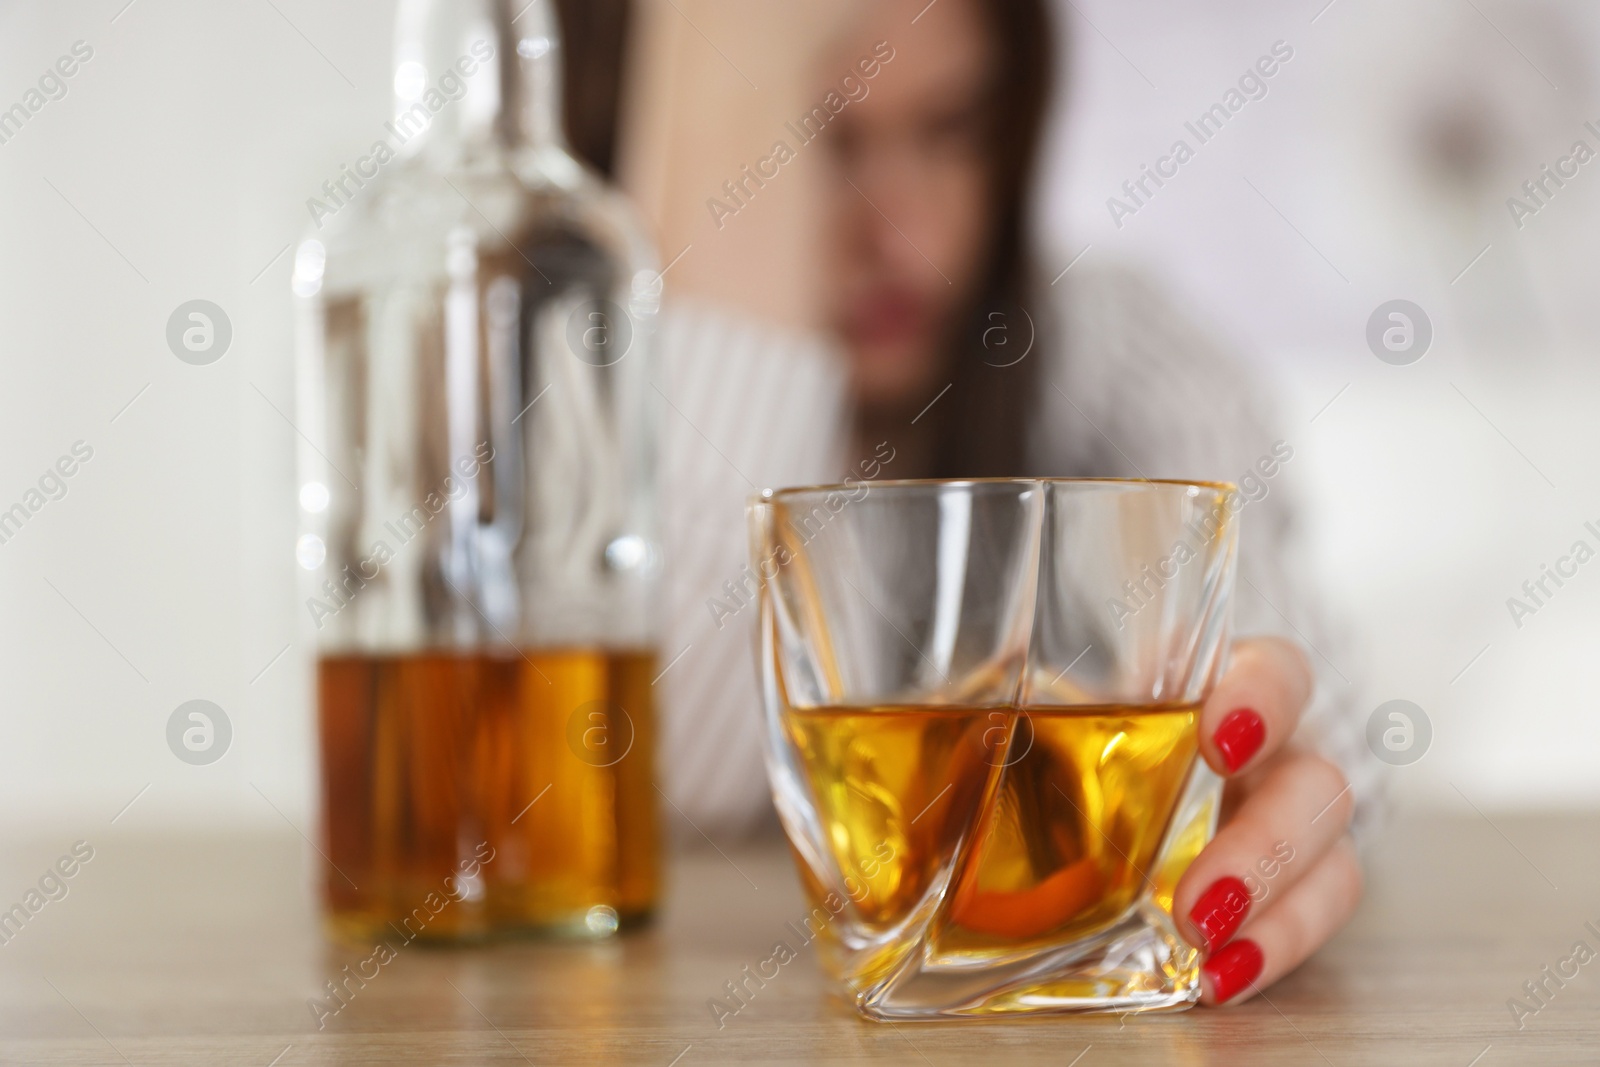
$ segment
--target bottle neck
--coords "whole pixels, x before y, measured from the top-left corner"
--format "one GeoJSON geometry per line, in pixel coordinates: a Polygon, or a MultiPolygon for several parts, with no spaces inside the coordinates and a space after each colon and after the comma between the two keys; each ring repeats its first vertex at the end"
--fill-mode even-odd
{"type": "Polygon", "coordinates": [[[500,153],[517,154],[531,150],[566,148],[562,131],[560,34],[552,0],[402,0],[396,32],[393,133],[408,153],[414,151],[436,162],[459,163],[500,153]]]}

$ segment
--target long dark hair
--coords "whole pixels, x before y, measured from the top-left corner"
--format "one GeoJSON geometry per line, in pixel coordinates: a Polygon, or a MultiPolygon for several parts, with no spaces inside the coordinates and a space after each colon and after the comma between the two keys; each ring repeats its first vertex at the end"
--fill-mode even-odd
{"type": "Polygon", "coordinates": [[[632,3],[628,0],[555,0],[563,42],[563,103],[566,132],[573,151],[607,177],[613,176],[626,42],[632,23],[632,3]]]}
{"type": "Polygon", "coordinates": [[[1049,0],[983,0],[979,5],[998,44],[999,72],[987,109],[995,220],[990,259],[975,294],[949,338],[943,357],[948,370],[935,388],[951,383],[947,394],[918,421],[927,424],[929,477],[980,477],[1051,473],[1027,470],[1027,422],[1039,378],[1043,338],[1034,338],[1033,352],[1013,364],[1041,322],[1027,306],[1034,282],[1028,218],[1029,194],[1055,78],[1055,29],[1049,0]]]}

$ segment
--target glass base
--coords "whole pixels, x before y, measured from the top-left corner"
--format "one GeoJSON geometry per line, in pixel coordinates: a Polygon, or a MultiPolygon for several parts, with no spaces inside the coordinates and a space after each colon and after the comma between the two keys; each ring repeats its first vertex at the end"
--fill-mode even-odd
{"type": "Polygon", "coordinates": [[[867,1018],[885,1022],[1044,1013],[1119,1013],[1185,1010],[1200,998],[1199,953],[1179,936],[1168,913],[1148,902],[1135,910],[1126,920],[1095,938],[1053,951],[1029,953],[1026,959],[989,961],[976,965],[968,960],[941,962],[922,946],[891,974],[870,985],[845,979],[856,992],[853,1005],[867,1018]]]}
{"type": "Polygon", "coordinates": [[[1221,782],[1203,763],[1195,762],[1154,859],[1139,862],[1136,871],[1150,870],[1143,888],[1124,909],[1087,929],[1082,923],[1065,925],[1052,932],[1038,931],[1038,898],[963,893],[949,886],[964,849],[914,905],[890,925],[871,927],[853,920],[836,891],[831,897],[811,873],[822,868],[796,849],[802,878],[816,907],[805,922],[819,927],[819,958],[826,969],[848,987],[848,998],[865,1018],[884,1022],[1017,1016],[1026,1014],[1125,1013],[1185,1010],[1200,999],[1200,952],[1180,935],[1171,914],[1173,892],[1190,862],[1213,834],[1221,782]],[[1023,936],[973,936],[979,924],[995,935],[1018,933],[1023,936]]]}

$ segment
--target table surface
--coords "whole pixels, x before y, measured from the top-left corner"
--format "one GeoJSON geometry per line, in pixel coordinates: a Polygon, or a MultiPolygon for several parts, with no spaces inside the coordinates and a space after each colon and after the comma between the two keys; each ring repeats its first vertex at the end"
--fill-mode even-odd
{"type": "MultiPolygon", "coordinates": [[[[807,949],[720,1028],[707,1004],[743,967],[767,957],[785,922],[806,912],[786,852],[773,844],[687,851],[674,862],[667,905],[656,926],[606,944],[508,944],[472,949],[406,947],[319,1032],[307,1001],[342,970],[371,952],[325,942],[309,887],[308,846],[293,836],[161,838],[108,832],[92,841],[95,857],[0,952],[0,1063],[257,1065],[442,1063],[699,1065],[764,1063],[1065,1064],[1443,1064],[1600,1063],[1600,961],[1582,967],[1519,1029],[1506,1002],[1584,941],[1600,951],[1600,876],[1600,817],[1467,816],[1397,823],[1371,853],[1368,898],[1356,921],[1314,960],[1246,1006],[1172,1014],[884,1025],[862,1021],[831,993],[807,949]]],[[[0,897],[19,900],[74,839],[9,843],[0,856],[0,897]]]]}

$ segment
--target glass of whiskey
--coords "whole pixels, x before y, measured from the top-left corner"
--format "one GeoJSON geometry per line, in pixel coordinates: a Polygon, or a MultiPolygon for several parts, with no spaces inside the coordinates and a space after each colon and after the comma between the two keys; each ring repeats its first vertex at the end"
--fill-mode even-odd
{"type": "Polygon", "coordinates": [[[1226,663],[1238,529],[1236,493],[1222,483],[1065,479],[885,482],[768,491],[750,504],[752,551],[762,580],[759,638],[769,778],[812,910],[806,922],[829,969],[861,1014],[879,1020],[1182,1009],[1199,999],[1199,955],[1178,933],[1170,914],[1176,882],[1215,830],[1221,783],[1198,756],[1198,709],[1226,663]]]}

